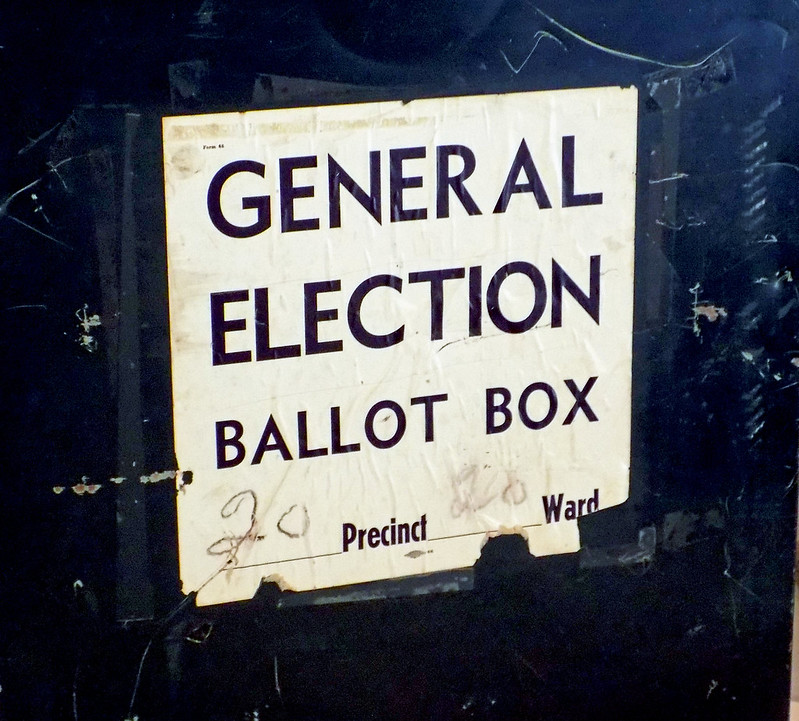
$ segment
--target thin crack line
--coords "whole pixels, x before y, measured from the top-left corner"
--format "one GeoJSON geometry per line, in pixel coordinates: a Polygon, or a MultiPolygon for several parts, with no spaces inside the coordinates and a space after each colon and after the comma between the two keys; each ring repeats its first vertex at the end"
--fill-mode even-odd
{"type": "Polygon", "coordinates": [[[68,244],[41,230],[6,212],[5,217],[17,223],[31,231],[36,233],[70,250],[74,250],[74,248],[68,244]]]}

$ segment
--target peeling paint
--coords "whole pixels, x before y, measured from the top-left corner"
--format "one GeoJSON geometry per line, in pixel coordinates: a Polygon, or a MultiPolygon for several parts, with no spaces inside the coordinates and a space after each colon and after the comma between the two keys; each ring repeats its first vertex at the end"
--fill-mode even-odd
{"type": "Polygon", "coordinates": [[[714,322],[719,318],[727,317],[727,310],[723,307],[710,304],[702,304],[694,307],[694,313],[698,316],[706,317],[710,322],[714,322]]]}
{"type": "Polygon", "coordinates": [[[175,479],[178,472],[176,471],[166,470],[168,471],[161,471],[152,473],[148,475],[144,475],[140,476],[139,481],[144,484],[162,482],[160,481],[175,479]]]}
{"type": "Polygon", "coordinates": [[[102,488],[102,484],[97,484],[87,483],[88,479],[85,475],[80,482],[72,486],[71,489],[75,494],[81,496],[85,494],[93,495],[102,488]]]}
{"type": "MultiPolygon", "coordinates": [[[[153,484],[169,480],[177,479],[179,489],[191,483],[192,475],[190,471],[176,471],[166,470],[154,472],[148,475],[141,476],[136,480],[143,484],[153,484]]],[[[95,484],[89,483],[89,476],[83,476],[80,482],[70,487],[76,495],[82,495],[87,494],[92,495],[98,492],[102,488],[104,484],[95,484]]],[[[108,479],[108,483],[118,486],[126,482],[133,480],[125,476],[113,476],[108,479]]],[[[60,494],[66,489],[66,486],[53,486],[53,493],[60,494]]]]}
{"type": "Polygon", "coordinates": [[[726,308],[714,304],[707,301],[699,301],[699,295],[701,291],[701,286],[698,282],[688,290],[693,295],[692,310],[692,329],[695,336],[701,337],[701,328],[699,322],[700,317],[704,317],[710,322],[715,322],[721,318],[726,318],[728,315],[726,308]]]}
{"type": "Polygon", "coordinates": [[[82,308],[75,312],[75,314],[79,321],[78,325],[80,330],[78,341],[81,347],[91,353],[97,351],[97,340],[92,334],[92,329],[96,328],[102,325],[99,314],[88,314],[88,304],[84,304],[82,308]]]}

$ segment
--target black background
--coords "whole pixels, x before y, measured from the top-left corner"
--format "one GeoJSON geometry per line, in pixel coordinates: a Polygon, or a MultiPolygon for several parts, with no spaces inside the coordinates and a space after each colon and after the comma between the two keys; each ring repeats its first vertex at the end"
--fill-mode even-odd
{"type": "Polygon", "coordinates": [[[793,2],[524,2],[519,0],[306,2],[197,0],[160,3],[11,3],[0,10],[0,248],[4,375],[0,592],[0,719],[149,719],[374,719],[781,719],[787,716],[796,475],[796,390],[799,380],[797,183],[799,176],[798,6],[793,2]],[[535,560],[516,536],[492,540],[475,568],[473,590],[343,604],[278,607],[279,590],[267,585],[250,603],[198,610],[180,593],[176,567],[174,493],[169,483],[138,485],[136,476],[176,467],[172,447],[160,132],[161,115],[328,102],[619,84],[639,86],[640,109],[631,501],[581,521],[583,552],[535,560]],[[80,344],[77,312],[85,307],[102,318],[93,353],[80,344]],[[653,554],[636,555],[640,530],[650,527],[658,534],[653,554]],[[695,317],[695,303],[724,307],[723,318],[695,317]],[[102,486],[95,494],[73,492],[83,477],[102,486]],[[731,40],[731,44],[699,67],[662,67],[695,64],[731,40]],[[285,81],[285,77],[339,83],[335,86],[285,81]],[[107,480],[119,474],[135,481],[117,486],[107,480]]]}

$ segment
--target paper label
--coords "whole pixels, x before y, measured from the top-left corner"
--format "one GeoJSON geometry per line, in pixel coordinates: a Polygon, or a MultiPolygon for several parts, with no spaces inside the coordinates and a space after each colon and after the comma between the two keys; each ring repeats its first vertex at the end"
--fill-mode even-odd
{"type": "Polygon", "coordinates": [[[198,604],[250,599],[264,578],[295,590],[316,589],[472,566],[488,536],[520,532],[536,556],[578,550],[577,518],[626,501],[629,487],[634,222],[638,91],[613,87],[164,118],[163,124],[175,446],[179,467],[193,476],[178,494],[179,556],[184,592],[200,589],[198,604]]]}

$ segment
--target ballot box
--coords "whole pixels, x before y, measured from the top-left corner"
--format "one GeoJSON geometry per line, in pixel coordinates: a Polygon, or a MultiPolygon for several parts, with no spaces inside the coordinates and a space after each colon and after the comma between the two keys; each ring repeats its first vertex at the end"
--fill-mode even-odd
{"type": "Polygon", "coordinates": [[[779,721],[788,719],[796,510],[799,271],[798,7],[790,3],[688,3],[678,8],[637,3],[378,2],[177,1],[160,5],[13,8],[4,40],[2,203],[5,414],[0,718],[107,719],[737,719],[779,721]]]}

